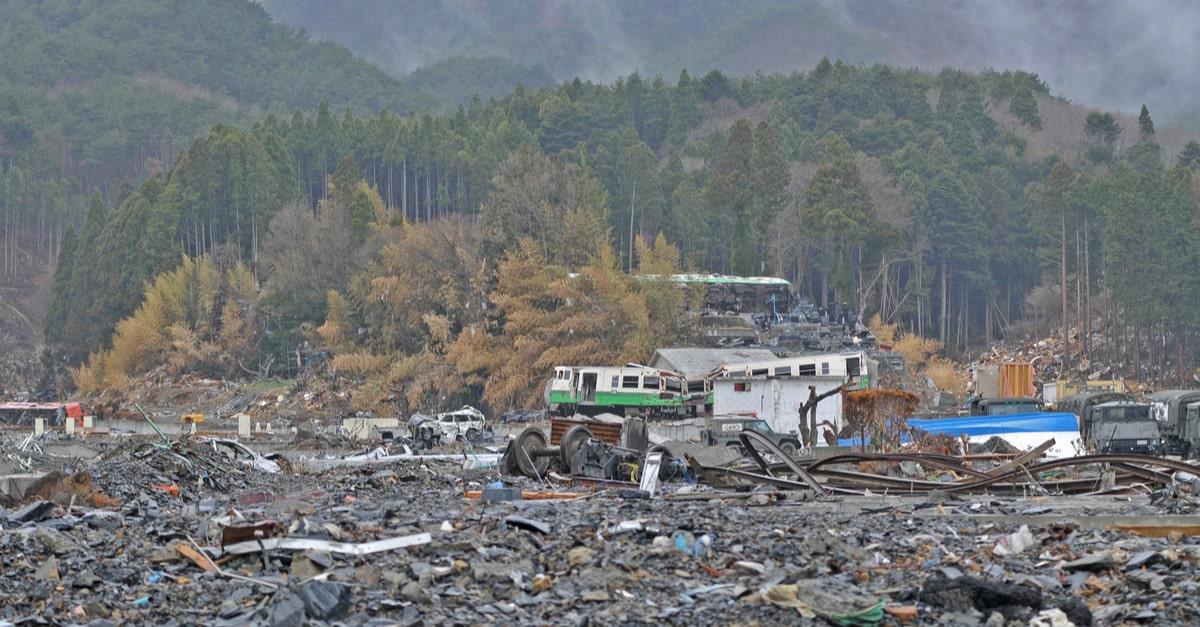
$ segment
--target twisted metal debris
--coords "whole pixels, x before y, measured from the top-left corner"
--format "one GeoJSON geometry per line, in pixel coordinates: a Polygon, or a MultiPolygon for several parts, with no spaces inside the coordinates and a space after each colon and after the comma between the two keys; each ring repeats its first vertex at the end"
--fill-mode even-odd
{"type": "Polygon", "coordinates": [[[1027,495],[1036,494],[1088,495],[1146,493],[1200,478],[1200,466],[1165,458],[1133,454],[1097,454],[1037,462],[1042,453],[1054,444],[1053,440],[991,468],[976,467],[970,459],[946,455],[922,453],[846,453],[818,459],[794,459],[761,434],[746,430],[740,436],[740,442],[755,467],[734,467],[704,466],[689,456],[688,463],[703,482],[721,485],[744,483],[770,484],[781,488],[810,490],[817,495],[834,494],[983,494],[1027,495]],[[921,472],[930,467],[939,478],[933,479],[882,473],[879,469],[895,467],[914,463],[921,472]]]}

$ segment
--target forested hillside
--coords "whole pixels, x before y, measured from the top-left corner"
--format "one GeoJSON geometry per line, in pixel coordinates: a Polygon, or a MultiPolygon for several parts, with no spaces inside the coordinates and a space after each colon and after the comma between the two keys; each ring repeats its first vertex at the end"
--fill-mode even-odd
{"type": "Polygon", "coordinates": [[[1144,102],[1168,125],[1200,129],[1200,109],[1193,96],[1200,91],[1200,48],[1196,44],[1200,5],[1189,0],[1053,2],[1022,0],[995,2],[960,0],[690,0],[564,2],[560,0],[516,0],[485,4],[468,0],[438,0],[397,8],[386,0],[260,0],[281,21],[344,45],[397,75],[450,57],[498,56],[523,65],[545,67],[559,81],[579,76],[605,82],[635,71],[674,77],[682,69],[748,74],[808,70],[824,57],[865,64],[879,63],[937,71],[946,67],[977,71],[993,68],[1017,69],[1038,73],[1061,95],[1094,107],[1135,113],[1144,102]]]}
{"type": "Polygon", "coordinates": [[[122,200],[118,186],[124,179],[138,185],[147,176],[169,170],[194,138],[220,123],[247,127],[268,112],[314,111],[323,100],[340,109],[349,105],[361,110],[407,112],[427,106],[429,100],[336,44],[310,42],[304,34],[273,22],[260,6],[241,0],[223,0],[202,3],[168,0],[19,2],[0,1],[0,187],[0,212],[4,217],[0,261],[6,304],[16,326],[4,325],[5,336],[30,337],[45,306],[39,299],[40,278],[52,264],[70,225],[79,225],[90,196],[97,190],[107,205],[122,200]]]}
{"type": "Polygon", "coordinates": [[[326,106],[314,116],[269,117],[247,132],[220,126],[191,147],[172,170],[129,192],[110,213],[98,202],[75,240],[104,253],[81,264],[68,248],[62,258],[47,335],[80,357],[104,346],[115,323],[139,307],[144,283],[178,265],[182,255],[215,260],[217,270],[175,277],[120,326],[112,351],[97,352],[76,379],[90,386],[119,384],[125,377],[165,363],[203,364],[227,375],[254,371],[302,345],[330,350],[341,371],[364,378],[363,403],[481,396],[495,407],[530,399],[549,367],[586,351],[614,362],[638,359],[679,333],[683,302],[657,286],[633,281],[621,269],[695,270],[786,276],[820,302],[845,302],[957,348],[1011,334],[1028,324],[1086,326],[1101,319],[1107,333],[1151,336],[1161,348],[1127,366],[1178,375],[1196,348],[1199,233],[1194,185],[1200,145],[1175,132],[1165,151],[1148,110],[1137,121],[1064,105],[1035,76],[1019,73],[924,72],[822,62],[811,72],[748,78],[683,73],[673,84],[635,74],[607,85],[575,80],[547,90],[518,89],[501,100],[471,105],[449,115],[336,115],[326,106]],[[263,287],[254,305],[226,298],[217,275],[241,267],[263,287]],[[244,346],[236,365],[195,356],[223,354],[221,341],[244,346]],[[225,338],[227,314],[244,332],[225,338]],[[1071,118],[1076,129],[1048,138],[1071,118]]]}

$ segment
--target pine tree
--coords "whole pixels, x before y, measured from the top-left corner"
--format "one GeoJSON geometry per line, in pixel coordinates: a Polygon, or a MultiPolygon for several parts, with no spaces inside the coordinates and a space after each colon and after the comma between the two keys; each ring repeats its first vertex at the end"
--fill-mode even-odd
{"type": "Polygon", "coordinates": [[[77,255],[77,237],[73,226],[68,226],[63,238],[57,263],[53,277],[52,300],[47,312],[44,328],[46,341],[51,344],[63,342],[66,329],[67,318],[71,305],[71,297],[70,288],[77,255]]]}
{"type": "Polygon", "coordinates": [[[1059,286],[1061,303],[1060,320],[1062,338],[1064,342],[1068,341],[1069,316],[1068,299],[1069,289],[1067,284],[1069,271],[1068,264],[1068,224],[1073,217],[1068,197],[1078,177],[1071,167],[1060,160],[1054,166],[1046,180],[1031,190],[1043,223],[1048,227],[1043,229],[1044,236],[1047,241],[1058,245],[1059,257],[1057,261],[1059,272],[1059,286]]]}
{"type": "Polygon", "coordinates": [[[1010,102],[1009,110],[1012,114],[1035,130],[1040,130],[1042,127],[1042,121],[1039,114],[1036,100],[1031,89],[1027,86],[1017,90],[1013,95],[1010,102]]]}
{"type": "Polygon", "coordinates": [[[354,187],[360,179],[356,160],[353,155],[344,155],[339,161],[332,175],[330,183],[330,195],[335,198],[339,195],[345,194],[346,195],[350,194],[354,187]]]}
{"type": "MultiPolygon", "coordinates": [[[[1088,114],[1085,124],[1085,133],[1093,142],[1102,142],[1111,146],[1116,143],[1122,130],[1119,124],[1111,113],[1093,111],[1088,114]]],[[[1146,112],[1147,119],[1150,116],[1146,112]]]]}
{"type": "Polygon", "coordinates": [[[99,195],[99,190],[94,190],[75,246],[75,260],[72,264],[71,271],[61,277],[67,282],[62,290],[56,283],[55,292],[66,295],[60,303],[65,311],[62,329],[56,335],[65,345],[67,354],[74,359],[83,358],[95,343],[97,333],[105,338],[111,329],[96,329],[91,318],[94,297],[101,293],[95,289],[97,283],[111,278],[108,272],[96,272],[99,267],[104,269],[104,265],[95,263],[101,256],[102,236],[109,220],[109,211],[99,195]],[[74,267],[87,268],[88,272],[75,272],[74,267]]]}
{"type": "Polygon", "coordinates": [[[1155,132],[1154,129],[1154,125],[1147,107],[1143,103],[1138,120],[1140,133],[1142,138],[1145,139],[1153,136],[1155,132]]]}
{"type": "Polygon", "coordinates": [[[1143,104],[1139,118],[1140,138],[1128,151],[1126,157],[1129,163],[1139,172],[1146,173],[1162,169],[1163,165],[1161,148],[1156,139],[1153,122],[1147,108],[1143,104]]]}
{"type": "Polygon", "coordinates": [[[752,215],[754,196],[754,178],[751,170],[753,159],[753,131],[748,121],[741,119],[733,124],[720,162],[710,181],[705,193],[705,204],[714,219],[712,224],[718,231],[731,234],[728,266],[734,274],[753,274],[758,257],[753,234],[752,215]]]}
{"type": "Polygon", "coordinates": [[[1187,143],[1182,150],[1177,163],[1180,167],[1194,171],[1200,167],[1200,143],[1194,140],[1187,143]]]}
{"type": "Polygon", "coordinates": [[[790,182],[790,174],[788,161],[781,151],[775,129],[765,121],[760,123],[755,130],[753,162],[752,166],[755,191],[754,221],[755,233],[761,262],[770,230],[780,211],[790,206],[792,201],[788,186],[790,182]]]}
{"type": "Polygon", "coordinates": [[[823,283],[821,301],[823,305],[828,304],[829,288],[834,288],[838,300],[845,300],[852,290],[853,275],[849,272],[853,262],[850,254],[861,246],[872,228],[874,210],[868,189],[863,181],[849,144],[841,136],[831,135],[826,141],[822,162],[805,192],[805,197],[800,216],[805,231],[812,234],[817,243],[823,283]]]}

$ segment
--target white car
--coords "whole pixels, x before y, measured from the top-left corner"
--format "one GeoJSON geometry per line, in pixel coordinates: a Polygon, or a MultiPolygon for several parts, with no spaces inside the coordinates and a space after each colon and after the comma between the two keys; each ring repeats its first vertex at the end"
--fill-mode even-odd
{"type": "Polygon", "coordinates": [[[487,425],[485,416],[476,408],[469,406],[465,406],[461,409],[456,411],[436,414],[433,421],[440,433],[444,442],[453,442],[460,439],[472,441],[478,438],[484,431],[487,425]]]}
{"type": "Polygon", "coordinates": [[[457,441],[476,441],[482,436],[492,431],[481,411],[469,406],[465,406],[460,410],[432,415],[415,414],[409,419],[408,427],[412,438],[419,448],[427,448],[457,441]]]}

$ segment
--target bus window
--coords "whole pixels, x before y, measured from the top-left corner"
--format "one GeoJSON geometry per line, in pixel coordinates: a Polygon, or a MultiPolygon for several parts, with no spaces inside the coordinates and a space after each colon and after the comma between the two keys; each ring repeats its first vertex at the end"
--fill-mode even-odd
{"type": "Polygon", "coordinates": [[[769,373],[767,368],[762,368],[760,369],[753,369],[751,372],[751,376],[765,376],[769,373]]]}
{"type": "Polygon", "coordinates": [[[611,389],[617,389],[619,385],[619,376],[617,375],[613,375],[611,381],[611,389]]]}
{"type": "Polygon", "coordinates": [[[826,375],[830,374],[830,368],[828,362],[822,362],[821,365],[821,374],[826,375]]]}
{"type": "Polygon", "coordinates": [[[627,375],[622,377],[621,388],[637,388],[639,383],[639,378],[636,374],[631,376],[627,375]]]}
{"type": "Polygon", "coordinates": [[[664,379],[665,383],[665,387],[667,391],[678,393],[682,391],[682,382],[679,380],[672,377],[667,377],[664,379]]]}
{"type": "Polygon", "coordinates": [[[846,358],[846,369],[848,377],[857,377],[860,373],[860,357],[846,358]]]}
{"type": "Polygon", "coordinates": [[[645,389],[660,390],[660,378],[657,376],[644,376],[642,386],[645,389]]]}
{"type": "Polygon", "coordinates": [[[791,366],[783,366],[781,367],[777,367],[774,372],[774,375],[778,377],[791,376],[792,370],[791,366]]]}
{"type": "Polygon", "coordinates": [[[816,375],[816,368],[815,364],[802,364],[798,366],[797,375],[803,377],[810,377],[816,375]]]}

